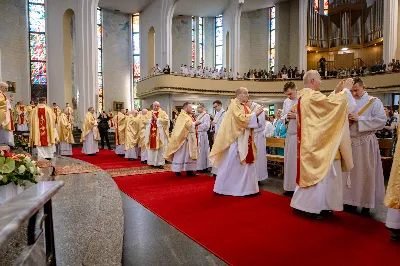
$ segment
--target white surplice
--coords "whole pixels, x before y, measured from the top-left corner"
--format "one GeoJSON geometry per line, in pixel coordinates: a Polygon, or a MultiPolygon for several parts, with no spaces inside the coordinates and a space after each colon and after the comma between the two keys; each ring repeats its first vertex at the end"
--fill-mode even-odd
{"type": "Polygon", "coordinates": [[[39,146],[36,147],[37,151],[37,156],[40,158],[54,158],[54,154],[56,151],[56,145],[53,145],[49,146],[43,146],[39,147],[39,146]]]}
{"type": "MultiPolygon", "coordinates": [[[[190,155],[188,143],[189,143],[187,138],[181,147],[174,153],[172,162],[172,166],[171,170],[176,173],[178,172],[185,171],[196,171],[197,169],[197,161],[195,160],[190,159],[190,155]]],[[[189,132],[193,133],[195,129],[195,123],[193,123],[191,128],[189,132]]]]}
{"type": "MultiPolygon", "coordinates": [[[[255,194],[259,192],[259,189],[257,177],[257,172],[255,163],[251,164],[242,164],[239,157],[239,148],[238,148],[240,136],[232,144],[223,154],[220,166],[218,169],[218,173],[214,187],[214,192],[225,195],[240,196],[255,194]]],[[[258,127],[257,118],[254,112],[253,114],[247,130],[258,127]]],[[[247,143],[248,139],[242,139],[247,143]]],[[[245,132],[243,130],[242,136],[245,132]]]]}
{"type": "MultiPolygon", "coordinates": [[[[320,214],[322,210],[343,211],[343,186],[341,162],[340,160],[333,160],[331,166],[323,179],[315,185],[303,188],[303,187],[296,186],[295,192],[292,198],[290,206],[296,209],[310,213],[320,214]]],[[[356,107],[355,101],[350,91],[347,88],[343,90],[346,92],[348,100],[348,114],[354,111],[356,107]]],[[[340,137],[337,146],[333,154],[337,153],[341,139],[340,137]]],[[[312,89],[306,88],[304,90],[310,90],[312,89]]]]}
{"type": "MultiPolygon", "coordinates": [[[[297,119],[290,119],[289,121],[286,139],[285,141],[284,156],[284,191],[295,191],[296,187],[297,167],[297,119]]],[[[287,120],[287,115],[291,110],[293,106],[297,105],[298,101],[298,98],[291,100],[288,98],[284,101],[283,110],[283,118],[287,120]]]]}
{"type": "Polygon", "coordinates": [[[264,134],[265,138],[270,138],[274,136],[275,128],[271,122],[270,121],[266,121],[266,125],[265,127],[264,134]]]}
{"type": "MultiPolygon", "coordinates": [[[[376,97],[373,102],[363,114],[359,117],[359,121],[350,125],[350,130],[354,167],[350,173],[351,186],[344,183],[344,204],[366,208],[374,208],[376,204],[381,205],[384,199],[385,193],[384,178],[378,141],[375,135],[376,131],[382,129],[385,125],[387,119],[382,102],[376,97]]],[[[357,107],[356,112],[358,112],[365,106],[366,106],[372,97],[366,92],[360,99],[356,99],[357,107]]],[[[347,179],[349,173],[343,173],[343,178],[347,179]]]]}
{"type": "Polygon", "coordinates": [[[136,146],[126,151],[125,152],[125,158],[130,159],[137,159],[138,157],[138,147],[136,146]]]}
{"type": "Polygon", "coordinates": [[[210,151],[210,148],[208,136],[208,131],[210,127],[210,118],[209,114],[206,114],[200,113],[197,118],[196,121],[201,121],[201,124],[197,126],[198,134],[198,149],[197,170],[202,171],[200,170],[205,170],[211,167],[209,159],[208,159],[210,151]]]}
{"type": "Polygon", "coordinates": [[[390,228],[391,229],[400,229],[400,210],[389,208],[388,209],[386,223],[386,227],[390,228]]]}
{"type": "Polygon", "coordinates": [[[85,141],[83,143],[82,153],[87,154],[95,154],[99,152],[98,144],[97,140],[95,140],[93,131],[92,131],[88,133],[89,134],[85,137],[85,141]]]}
{"type": "Polygon", "coordinates": [[[72,145],[70,143],[63,141],[58,144],[59,145],[58,150],[59,148],[59,154],[62,156],[71,156],[72,154],[72,145]]]}
{"type": "MultiPolygon", "coordinates": [[[[266,125],[265,115],[263,112],[262,114],[258,116],[258,127],[254,129],[254,141],[257,148],[256,160],[257,180],[260,181],[266,180],[268,177],[267,163],[266,152],[266,140],[264,134],[265,129],[266,125]]],[[[257,103],[253,102],[251,108],[252,112],[259,106],[257,103]]]]}
{"type": "Polygon", "coordinates": [[[0,126],[0,145],[14,146],[14,140],[13,131],[6,130],[4,129],[0,126]]]}
{"type": "MultiPolygon", "coordinates": [[[[215,142],[218,132],[219,128],[221,125],[224,117],[226,113],[226,112],[222,107],[221,110],[218,112],[216,114],[213,121],[214,121],[215,124],[214,129],[214,140],[215,142]]],[[[218,169],[214,167],[212,169],[212,174],[217,175],[218,173],[218,169]]]]}
{"type": "MultiPolygon", "coordinates": [[[[157,131],[160,136],[160,140],[162,141],[163,145],[160,149],[150,149],[148,146],[147,153],[147,157],[148,155],[147,161],[148,165],[153,166],[160,166],[165,165],[164,151],[168,144],[168,138],[165,133],[162,124],[158,119],[157,122],[157,131]]],[[[149,143],[152,119],[149,119],[146,126],[145,137],[145,143],[149,143]]]]}
{"type": "Polygon", "coordinates": [[[17,124],[16,128],[18,132],[19,131],[29,131],[28,129],[28,125],[26,124],[17,124]]]}
{"type": "Polygon", "coordinates": [[[141,160],[142,162],[147,161],[148,157],[148,151],[146,150],[142,151],[142,149],[140,154],[141,156],[141,160]]]}
{"type": "Polygon", "coordinates": [[[125,153],[125,145],[123,144],[121,145],[116,145],[115,153],[118,155],[126,154],[125,153]]]}

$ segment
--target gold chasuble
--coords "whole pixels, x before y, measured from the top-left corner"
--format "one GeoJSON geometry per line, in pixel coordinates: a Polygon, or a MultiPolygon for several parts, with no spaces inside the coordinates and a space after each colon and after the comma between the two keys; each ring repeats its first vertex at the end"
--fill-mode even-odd
{"type": "MultiPolygon", "coordinates": [[[[393,160],[390,177],[384,202],[385,205],[390,208],[400,210],[400,149],[399,140],[396,145],[396,148],[393,160]]],[[[398,137],[400,132],[400,127],[398,127],[398,135],[397,133],[398,137]]]]}
{"type": "Polygon", "coordinates": [[[218,168],[220,165],[224,152],[227,151],[234,141],[238,140],[239,157],[242,164],[250,164],[255,162],[257,150],[254,141],[254,129],[248,129],[248,126],[251,120],[252,115],[250,109],[245,105],[240,103],[237,99],[233,99],[230,104],[220,127],[215,141],[209,156],[210,161],[212,166],[218,168]]]}
{"type": "Polygon", "coordinates": [[[16,120],[17,124],[21,125],[23,124],[27,124],[27,119],[25,117],[25,111],[26,113],[28,108],[22,105],[16,105],[14,109],[15,117],[16,115],[16,120]],[[18,116],[18,112],[21,112],[20,116],[19,114],[18,116]]]}
{"type": "Polygon", "coordinates": [[[12,114],[8,108],[8,101],[7,97],[4,93],[0,92],[0,124],[3,128],[4,129],[10,131],[14,131],[14,123],[12,118],[12,114]]]}
{"type": "Polygon", "coordinates": [[[135,116],[126,116],[125,120],[126,120],[125,140],[125,151],[129,150],[133,148],[138,145],[139,141],[139,126],[140,120],[139,116],[133,117],[135,116]]]}
{"type": "Polygon", "coordinates": [[[157,150],[163,147],[164,145],[160,137],[160,132],[158,132],[157,121],[160,121],[164,132],[168,140],[169,136],[169,127],[168,129],[169,119],[167,113],[160,108],[158,112],[154,111],[149,112],[147,117],[149,121],[152,117],[153,113],[154,115],[157,119],[158,120],[152,120],[150,130],[150,134],[148,142],[146,145],[148,149],[153,149],[157,150]]]}
{"type": "Polygon", "coordinates": [[[125,144],[125,138],[126,120],[126,115],[120,112],[117,113],[115,120],[115,142],[117,146],[125,144]]]}
{"type": "MultiPolygon", "coordinates": [[[[84,119],[81,137],[80,142],[84,142],[87,135],[92,131],[93,131],[95,141],[100,139],[98,130],[96,129],[95,131],[94,126],[96,123],[96,119],[94,118],[92,113],[88,112],[87,112],[84,119]]],[[[68,119],[68,114],[67,117],[68,119]]]]}
{"type": "Polygon", "coordinates": [[[304,89],[299,92],[298,109],[297,107],[298,117],[297,121],[298,125],[297,178],[297,184],[301,187],[307,187],[315,185],[323,179],[327,174],[332,164],[334,159],[341,159],[343,171],[350,171],[353,167],[352,150],[347,117],[348,105],[347,93],[343,91],[337,94],[333,94],[326,96],[320,92],[309,89],[304,89]],[[340,156],[337,155],[340,149],[340,156]]]}
{"type": "Polygon", "coordinates": [[[169,161],[173,161],[173,155],[181,148],[187,138],[188,143],[189,155],[191,160],[197,160],[198,156],[198,145],[197,138],[196,134],[197,130],[194,130],[194,132],[190,133],[190,130],[195,120],[182,109],[181,112],[177,118],[175,125],[173,130],[167,147],[164,154],[164,158],[169,161]]]}
{"type": "Polygon", "coordinates": [[[60,122],[58,122],[60,114],[61,114],[61,111],[59,107],[57,106],[58,107],[54,107],[52,108],[54,112],[55,116],[55,123],[57,124],[60,122]]]}
{"type": "Polygon", "coordinates": [[[139,118],[139,146],[141,149],[141,151],[145,151],[147,149],[146,144],[145,137],[146,127],[148,119],[147,116],[145,116],[141,115],[139,118]]]}
{"type": "Polygon", "coordinates": [[[32,110],[30,120],[29,127],[30,131],[29,144],[31,148],[37,146],[42,147],[46,147],[51,146],[55,144],[56,132],[54,127],[55,123],[55,117],[54,113],[51,108],[44,104],[39,104],[36,108],[32,110]]]}
{"type": "Polygon", "coordinates": [[[66,142],[73,145],[74,141],[72,130],[72,126],[70,122],[69,121],[68,116],[64,113],[62,113],[59,117],[58,124],[58,128],[59,142],[66,142]]]}

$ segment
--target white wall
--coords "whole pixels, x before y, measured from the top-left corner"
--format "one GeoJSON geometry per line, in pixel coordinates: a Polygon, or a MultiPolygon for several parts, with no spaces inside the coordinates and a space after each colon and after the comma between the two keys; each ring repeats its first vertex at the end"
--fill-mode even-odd
{"type": "Polygon", "coordinates": [[[223,32],[224,36],[223,51],[223,66],[227,68],[228,72],[231,67],[235,73],[239,70],[240,57],[240,51],[239,53],[240,45],[240,23],[242,7],[238,0],[231,0],[229,4],[223,14],[223,32]],[[226,49],[227,45],[227,34],[229,31],[229,55],[228,53],[229,61],[227,65],[226,49]]]}
{"type": "Polygon", "coordinates": [[[179,72],[181,64],[187,64],[189,68],[191,64],[191,58],[192,26],[192,18],[189,16],[177,16],[172,18],[172,62],[171,71],[179,72]]]}
{"type": "Polygon", "coordinates": [[[0,63],[0,78],[3,81],[12,81],[16,82],[16,94],[14,94],[14,101],[23,100],[27,104],[30,99],[30,79],[29,66],[28,37],[26,0],[11,0],[9,1],[0,1],[0,8],[1,12],[0,21],[0,50],[1,54],[0,63]]]}
{"type": "Polygon", "coordinates": [[[131,15],[129,15],[103,9],[103,85],[104,105],[103,109],[107,111],[113,108],[113,102],[116,101],[125,103],[125,107],[131,109],[131,97],[132,99],[131,90],[132,82],[131,81],[132,63],[131,28],[131,15]]]}

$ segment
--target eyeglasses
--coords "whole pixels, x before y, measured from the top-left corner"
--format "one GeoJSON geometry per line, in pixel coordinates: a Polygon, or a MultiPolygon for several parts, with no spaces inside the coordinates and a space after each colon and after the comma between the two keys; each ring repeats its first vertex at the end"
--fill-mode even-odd
{"type": "Polygon", "coordinates": [[[217,106],[213,106],[214,109],[218,107],[217,106]]]}

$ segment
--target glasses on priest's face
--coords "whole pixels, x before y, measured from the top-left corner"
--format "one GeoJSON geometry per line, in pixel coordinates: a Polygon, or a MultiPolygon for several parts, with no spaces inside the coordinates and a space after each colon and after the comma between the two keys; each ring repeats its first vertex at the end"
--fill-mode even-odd
{"type": "Polygon", "coordinates": [[[216,105],[214,105],[213,108],[215,109],[219,106],[216,105]]]}

